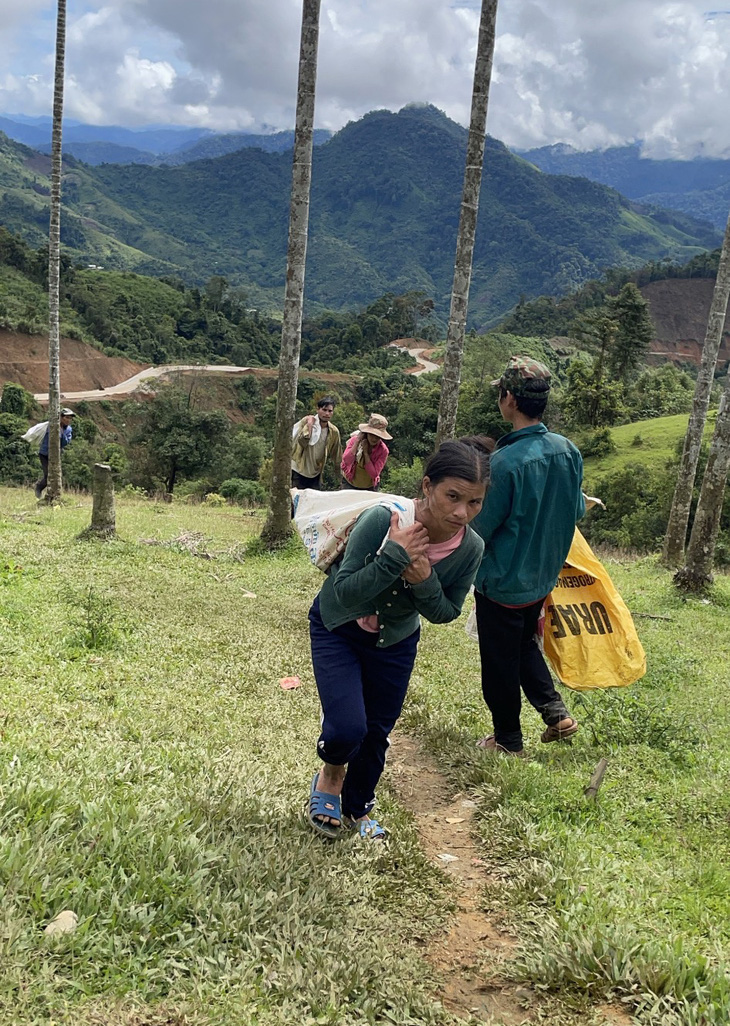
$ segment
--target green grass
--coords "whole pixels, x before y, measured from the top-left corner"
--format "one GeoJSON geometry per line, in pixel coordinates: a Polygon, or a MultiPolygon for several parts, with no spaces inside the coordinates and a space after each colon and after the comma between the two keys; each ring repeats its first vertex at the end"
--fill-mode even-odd
{"type": "MultiPolygon", "coordinates": [[[[28,491],[0,490],[0,1024],[272,1024],[451,1023],[453,1019],[432,996],[437,988],[421,947],[448,916],[455,895],[422,853],[414,824],[396,801],[385,776],[380,809],[395,835],[385,848],[323,842],[306,828],[301,813],[313,767],[319,709],[308,654],[306,610],[322,578],[298,552],[281,557],[241,555],[261,521],[240,511],[119,499],[119,539],[107,544],[75,540],[90,519],[89,501],[72,496],[58,510],[38,509],[28,491]],[[42,928],[64,907],[78,912],[79,929],[64,939],[46,942],[42,928]],[[296,672],[302,689],[284,693],[277,680],[296,672]]],[[[593,1002],[613,995],[630,999],[640,1023],[716,1025],[730,1018],[728,987],[720,968],[730,951],[730,841],[728,680],[730,580],[720,579],[711,604],[679,598],[653,559],[610,564],[610,571],[632,610],[671,618],[637,620],[650,665],[646,680],[623,692],[566,696],[583,729],[571,746],[540,746],[538,717],[530,710],[525,717],[531,761],[499,760],[473,747],[489,725],[479,691],[477,650],[459,623],[426,629],[403,722],[436,755],[453,786],[475,796],[484,858],[495,871],[483,905],[515,926],[522,942],[509,972],[552,993],[541,1023],[593,1022],[593,1002]],[[582,790],[601,755],[610,766],[597,803],[587,803],[582,790]]]]}
{"type": "MultiPolygon", "coordinates": [[[[660,469],[676,454],[678,443],[685,437],[688,421],[688,413],[640,421],[611,428],[611,435],[617,447],[616,451],[604,457],[586,457],[585,462],[585,475],[587,484],[604,475],[621,469],[629,462],[660,469]],[[642,444],[634,444],[638,436],[642,444]]],[[[705,427],[704,438],[709,441],[714,430],[715,416],[711,411],[705,427]]]]}

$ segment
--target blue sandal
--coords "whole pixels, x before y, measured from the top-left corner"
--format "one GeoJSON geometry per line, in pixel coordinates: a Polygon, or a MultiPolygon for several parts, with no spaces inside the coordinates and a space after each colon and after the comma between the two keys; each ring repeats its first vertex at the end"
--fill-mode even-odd
{"type": "Polygon", "coordinates": [[[386,840],[388,836],[388,832],[375,820],[369,817],[358,820],[346,816],[343,820],[344,825],[347,829],[357,831],[361,839],[368,840],[386,840]]]}
{"type": "Polygon", "coordinates": [[[330,838],[334,838],[340,835],[342,818],[341,813],[340,797],[316,789],[320,773],[318,769],[314,774],[311,785],[307,816],[309,823],[315,831],[330,838]],[[340,824],[326,823],[315,817],[327,817],[340,820],[340,824]]]}

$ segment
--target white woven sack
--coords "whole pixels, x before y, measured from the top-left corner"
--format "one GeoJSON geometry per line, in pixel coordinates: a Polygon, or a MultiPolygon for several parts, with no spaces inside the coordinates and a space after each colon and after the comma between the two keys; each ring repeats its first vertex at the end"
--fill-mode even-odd
{"type": "Polygon", "coordinates": [[[21,437],[34,447],[39,448],[48,427],[48,420],[34,425],[25,432],[21,437]]]}
{"type": "Polygon", "coordinates": [[[415,504],[413,500],[390,494],[349,490],[334,492],[324,492],[314,489],[291,489],[294,509],[294,525],[304,544],[312,563],[325,573],[344,551],[350,531],[362,512],[374,506],[382,505],[399,513],[399,524],[402,528],[412,525],[415,519],[415,504]]]}

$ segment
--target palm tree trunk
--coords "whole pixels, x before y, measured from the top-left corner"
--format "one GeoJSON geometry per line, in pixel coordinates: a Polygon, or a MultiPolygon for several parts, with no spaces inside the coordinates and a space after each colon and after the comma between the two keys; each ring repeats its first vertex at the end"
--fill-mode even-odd
{"type": "Polygon", "coordinates": [[[730,374],[721,401],[703,480],[697,509],[686,554],[685,566],[675,574],[674,582],[685,591],[701,591],[713,581],[712,568],[730,462],[730,374]]]}
{"type": "Polygon", "coordinates": [[[290,498],[292,429],[294,420],[301,341],[301,330],[310,200],[315,95],[319,26],[320,0],[303,0],[303,7],[289,228],[286,283],[279,368],[275,438],[269,514],[261,538],[269,550],[281,547],[291,534],[291,503],[290,498]]]}
{"type": "Polygon", "coordinates": [[[685,437],[683,452],[663,547],[662,559],[667,565],[676,566],[680,564],[684,555],[692,495],[718,353],[720,347],[730,294],[730,219],[729,215],[725,231],[703,348],[700,370],[698,374],[691,413],[685,437]]]}
{"type": "Polygon", "coordinates": [[[456,251],[450,313],[447,336],[437,431],[437,442],[453,437],[455,432],[468,303],[483,165],[487,116],[495,40],[495,31],[498,0],[482,0],[481,16],[474,76],[470,125],[456,251]]]}
{"type": "Polygon", "coordinates": [[[49,253],[49,403],[48,407],[49,421],[48,478],[46,498],[50,503],[60,498],[62,490],[60,434],[60,337],[59,314],[60,270],[60,226],[62,159],[62,126],[64,83],[66,21],[66,0],[58,0],[53,109],[51,194],[50,200],[49,253]]]}

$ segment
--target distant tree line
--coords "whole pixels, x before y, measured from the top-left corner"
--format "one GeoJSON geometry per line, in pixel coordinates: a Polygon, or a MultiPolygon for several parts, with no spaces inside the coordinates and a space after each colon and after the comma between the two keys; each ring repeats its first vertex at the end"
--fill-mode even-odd
{"type": "Polygon", "coordinates": [[[525,336],[569,336],[573,334],[577,321],[590,311],[603,306],[609,298],[617,296],[627,284],[632,283],[638,288],[654,281],[681,278],[715,278],[718,266],[720,249],[695,255],[686,264],[678,264],[669,259],[649,262],[637,269],[619,268],[606,270],[602,278],[588,282],[569,294],[559,297],[544,295],[532,300],[521,297],[513,312],[500,323],[499,330],[525,336]]]}

